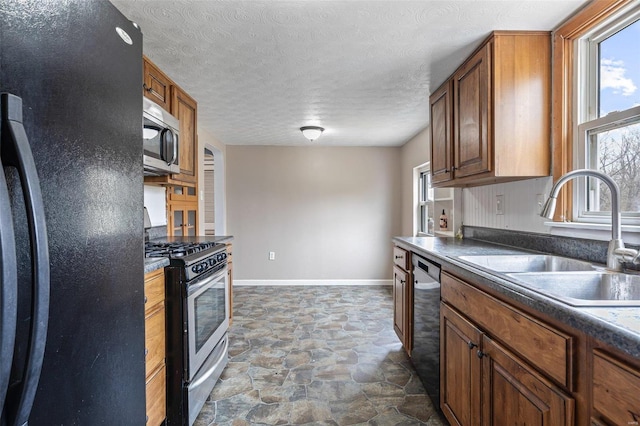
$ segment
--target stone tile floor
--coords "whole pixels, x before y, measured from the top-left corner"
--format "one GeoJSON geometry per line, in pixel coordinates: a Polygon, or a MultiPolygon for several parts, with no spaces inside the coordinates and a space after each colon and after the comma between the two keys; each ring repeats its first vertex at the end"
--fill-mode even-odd
{"type": "Polygon", "coordinates": [[[230,361],[196,421],[195,426],[222,425],[242,426],[247,425],[446,425],[445,421],[437,414],[416,373],[393,330],[393,300],[390,286],[275,286],[271,287],[234,287],[234,322],[230,330],[230,361]]]}

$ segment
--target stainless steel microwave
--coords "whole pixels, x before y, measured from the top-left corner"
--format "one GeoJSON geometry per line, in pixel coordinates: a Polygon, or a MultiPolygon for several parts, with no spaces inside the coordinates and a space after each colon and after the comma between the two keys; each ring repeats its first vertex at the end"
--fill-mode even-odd
{"type": "Polygon", "coordinates": [[[179,161],[179,120],[154,102],[143,96],[143,150],[144,174],[150,176],[155,176],[171,174],[175,174],[180,172],[179,161]]]}

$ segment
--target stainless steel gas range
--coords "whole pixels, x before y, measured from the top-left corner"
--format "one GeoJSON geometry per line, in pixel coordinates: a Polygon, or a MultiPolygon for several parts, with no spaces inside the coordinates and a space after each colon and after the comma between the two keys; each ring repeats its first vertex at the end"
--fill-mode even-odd
{"type": "Polygon", "coordinates": [[[171,265],[165,268],[166,279],[167,379],[167,425],[192,425],[228,361],[229,287],[227,280],[227,259],[226,246],[197,238],[156,240],[146,243],[145,252],[146,257],[168,257],[171,265]]]}

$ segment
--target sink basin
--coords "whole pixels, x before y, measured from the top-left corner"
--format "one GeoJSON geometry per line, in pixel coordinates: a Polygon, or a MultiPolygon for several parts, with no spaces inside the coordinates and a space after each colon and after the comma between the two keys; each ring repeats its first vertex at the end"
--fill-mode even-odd
{"type": "Polygon", "coordinates": [[[558,272],[536,273],[511,273],[507,275],[523,283],[530,289],[573,306],[640,306],[640,276],[618,273],[600,272],[595,271],[591,272],[558,272]]]}
{"type": "Polygon", "coordinates": [[[459,259],[463,260],[496,272],[508,273],[529,272],[581,271],[594,271],[595,269],[593,265],[587,262],[558,256],[546,255],[481,255],[477,256],[460,256],[459,259]]]}

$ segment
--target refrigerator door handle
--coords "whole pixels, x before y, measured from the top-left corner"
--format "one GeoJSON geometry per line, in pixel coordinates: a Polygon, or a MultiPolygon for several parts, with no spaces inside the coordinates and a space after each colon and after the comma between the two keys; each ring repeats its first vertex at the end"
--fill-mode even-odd
{"type": "Polygon", "coordinates": [[[17,321],[17,265],[15,240],[11,207],[4,171],[0,171],[0,261],[0,315],[0,413],[3,409],[11,371],[17,321]]]}
{"type": "Polygon", "coordinates": [[[1,142],[3,165],[16,167],[20,178],[28,221],[31,249],[33,294],[29,343],[26,360],[24,377],[17,389],[18,395],[14,410],[10,415],[11,424],[21,426],[27,425],[37,389],[43,362],[48,324],[50,291],[50,277],[48,245],[43,200],[34,160],[22,121],[22,99],[12,94],[2,93],[0,97],[2,119],[1,142]]]}

